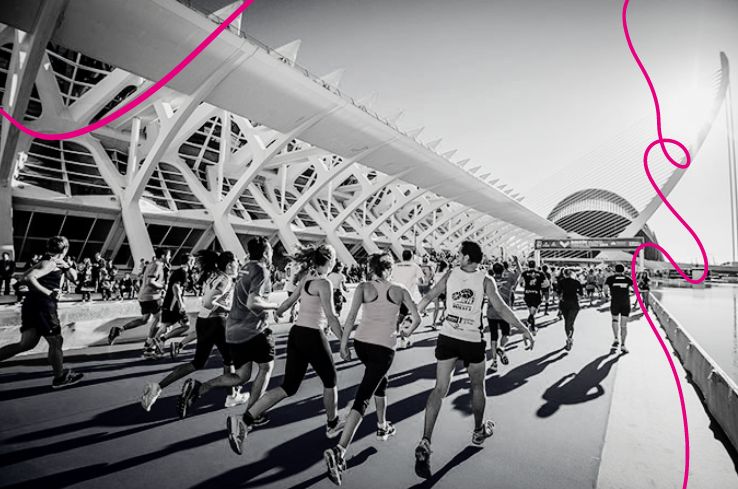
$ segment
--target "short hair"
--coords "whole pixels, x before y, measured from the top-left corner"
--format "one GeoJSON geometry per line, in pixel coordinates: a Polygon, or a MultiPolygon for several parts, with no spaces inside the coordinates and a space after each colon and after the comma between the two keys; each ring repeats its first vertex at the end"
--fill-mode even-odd
{"type": "Polygon", "coordinates": [[[615,272],[618,273],[623,273],[625,269],[623,265],[622,264],[619,264],[615,265],[615,272]]]}
{"type": "Polygon", "coordinates": [[[494,274],[499,275],[503,273],[505,269],[505,268],[502,263],[497,262],[492,265],[492,269],[494,274]]]}
{"type": "Polygon", "coordinates": [[[472,263],[481,263],[483,257],[483,253],[478,243],[471,241],[464,241],[461,245],[461,249],[460,251],[461,255],[466,255],[472,263]]]}
{"type": "Polygon", "coordinates": [[[266,238],[261,236],[258,236],[251,239],[247,242],[247,248],[250,260],[259,260],[263,258],[265,251],[269,245],[269,243],[266,238]]]}
{"type": "Polygon", "coordinates": [[[413,252],[410,250],[405,249],[402,253],[402,257],[403,261],[407,261],[411,260],[413,256],[413,252]]]}
{"type": "Polygon", "coordinates": [[[69,248],[69,243],[66,237],[62,236],[55,236],[48,239],[47,244],[47,252],[50,254],[55,255],[63,252],[69,248]]]}
{"type": "Polygon", "coordinates": [[[217,257],[216,264],[218,270],[225,272],[228,265],[236,260],[235,256],[232,252],[228,251],[224,251],[217,257]]]}

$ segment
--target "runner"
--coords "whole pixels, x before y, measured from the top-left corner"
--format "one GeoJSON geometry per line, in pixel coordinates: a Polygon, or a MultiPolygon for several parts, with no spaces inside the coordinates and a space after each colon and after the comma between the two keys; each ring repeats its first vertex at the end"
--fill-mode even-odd
{"type": "MultiPolygon", "coordinates": [[[[447,293],[447,315],[438,337],[435,354],[437,360],[436,383],[429,396],[425,411],[424,434],[415,452],[416,461],[415,470],[417,475],[424,478],[430,478],[431,436],[444,398],[447,394],[452,376],[458,359],[463,362],[469,375],[475,427],[472,436],[472,443],[479,446],[494,433],[494,422],[484,419],[486,399],[485,388],[485,342],[483,336],[482,309],[485,296],[506,322],[523,332],[525,345],[533,345],[533,339],[530,333],[500,296],[494,281],[486,277],[486,270],[478,269],[484,255],[476,242],[466,241],[461,244],[458,265],[446,273],[419,305],[420,312],[443,291],[447,293]]],[[[406,334],[411,334],[414,328],[408,328],[406,334]]]]}
{"type": "Polygon", "coordinates": [[[594,272],[594,269],[590,268],[588,271],[585,281],[585,289],[590,301],[590,306],[592,306],[594,298],[594,294],[597,288],[597,278],[594,272]]]}
{"type": "Polygon", "coordinates": [[[631,311],[629,293],[633,284],[631,278],[625,275],[625,267],[621,264],[615,265],[615,274],[607,278],[606,283],[612,298],[610,308],[612,319],[612,327],[614,339],[611,349],[611,353],[617,353],[619,347],[621,353],[626,354],[629,352],[625,344],[627,333],[628,318],[631,311]],[[620,332],[620,336],[618,336],[618,328],[620,332]]]}
{"type": "Polygon", "coordinates": [[[346,320],[341,341],[341,356],[346,361],[352,360],[348,344],[359,309],[363,307],[362,319],[354,336],[354,350],[366,368],[339,442],[336,446],[325,450],[324,455],[330,480],[340,486],[342,482],[342,474],[346,469],[345,454],[363,418],[372,396],[375,402],[378,421],[376,435],[379,440],[385,441],[396,434],[396,427],[386,419],[388,372],[395,356],[395,328],[402,304],[409,311],[411,318],[409,326],[404,327],[401,333],[406,335],[408,330],[415,329],[420,322],[420,316],[408,290],[400,284],[390,282],[389,278],[392,273],[393,261],[389,253],[381,253],[370,256],[368,267],[373,276],[373,280],[359,284],[354,294],[352,305],[346,320]]]}
{"type": "MultiPolygon", "coordinates": [[[[413,251],[405,249],[402,253],[402,261],[394,266],[392,281],[404,286],[410,293],[414,300],[419,300],[419,285],[425,278],[423,271],[419,265],[413,261],[413,251]]],[[[399,335],[400,326],[409,312],[403,302],[400,306],[400,313],[397,323],[397,331],[399,338],[398,350],[410,347],[412,343],[410,338],[405,338],[399,335]]]]}
{"type": "Polygon", "coordinates": [[[22,280],[29,287],[21,307],[21,338],[18,343],[10,344],[0,348],[0,362],[36,347],[42,336],[49,344],[48,359],[54,374],[51,387],[56,389],[76,384],[83,378],[83,374],[63,368],[63,340],[57,308],[63,277],[72,281],[76,280],[76,270],[70,267],[64,259],[69,247],[68,238],[61,236],[54,236],[47,241],[47,254],[32,269],[27,272],[22,280]]]}
{"type": "Polygon", "coordinates": [[[577,280],[571,277],[571,270],[567,268],[563,270],[563,278],[559,279],[558,287],[560,296],[559,307],[564,319],[564,326],[566,337],[565,349],[569,352],[572,348],[573,344],[574,322],[579,311],[579,297],[583,295],[583,291],[582,284],[577,280]]]}
{"type": "Polygon", "coordinates": [[[600,299],[603,300],[606,298],[606,290],[605,283],[606,277],[601,268],[597,270],[596,277],[596,283],[600,299]]]}
{"type": "Polygon", "coordinates": [[[551,297],[551,285],[552,275],[549,271],[548,266],[544,264],[542,267],[541,273],[543,273],[546,278],[541,287],[541,291],[542,301],[544,305],[544,315],[547,315],[548,313],[549,302],[551,297]]]}
{"type": "Polygon", "coordinates": [[[528,268],[522,272],[520,280],[523,282],[524,290],[524,300],[529,312],[529,315],[527,320],[530,327],[530,332],[534,335],[538,332],[535,323],[535,316],[541,303],[542,298],[541,291],[543,285],[546,278],[542,272],[536,269],[536,264],[534,260],[528,261],[528,268]]]}
{"type": "Polygon", "coordinates": [[[165,272],[165,265],[169,260],[171,256],[169,249],[159,249],[156,254],[156,258],[146,267],[142,277],[142,283],[139,293],[138,299],[142,316],[121,326],[114,326],[109,330],[108,339],[109,345],[113,345],[118,337],[126,330],[132,329],[146,324],[153,319],[144,347],[144,355],[149,356],[156,346],[153,340],[161,314],[162,292],[166,285],[165,272]]]}
{"type": "MultiPolygon", "coordinates": [[[[183,386],[178,405],[179,418],[184,418],[197,400],[212,388],[222,387],[229,388],[245,384],[250,380],[252,367],[251,362],[258,364],[258,372],[251,386],[249,402],[252,404],[262,396],[266,390],[274,364],[275,345],[271,330],[267,326],[266,320],[267,312],[276,309],[279,305],[267,301],[272,289],[270,270],[272,255],[272,247],[264,237],[254,237],[247,244],[247,249],[250,259],[244,266],[234,287],[234,296],[230,312],[226,321],[226,338],[235,373],[226,373],[203,383],[193,379],[188,379],[183,386]]],[[[267,424],[268,418],[258,419],[257,425],[267,424]]]]}
{"type": "MultiPolygon", "coordinates": [[[[179,365],[158,383],[147,383],[140,402],[146,411],[150,410],[164,388],[196,371],[204,368],[214,346],[218,349],[223,359],[224,373],[232,372],[233,367],[230,353],[225,340],[225,332],[226,318],[230,310],[233,297],[233,278],[237,275],[238,265],[233,253],[225,252],[219,255],[216,251],[205,251],[200,254],[200,262],[203,273],[208,277],[204,284],[202,303],[198,313],[196,324],[197,338],[197,346],[193,362],[179,365]]],[[[247,402],[249,398],[248,393],[241,393],[235,389],[226,400],[225,407],[232,407],[247,402]]],[[[174,275],[179,271],[175,270],[171,280],[179,280],[174,275]]]]}
{"type": "MultiPolygon", "coordinates": [[[[487,371],[488,374],[493,374],[497,372],[498,368],[497,360],[498,356],[502,365],[508,365],[509,361],[505,352],[505,347],[508,341],[510,333],[510,324],[502,318],[502,317],[492,305],[488,302],[487,312],[487,316],[490,334],[490,345],[492,356],[492,360],[487,371]],[[502,335],[500,339],[500,332],[502,335]]],[[[518,282],[522,271],[517,256],[513,257],[514,270],[505,270],[504,265],[498,262],[492,265],[492,277],[496,283],[497,289],[504,302],[512,309],[512,305],[509,301],[511,297],[510,291],[518,282]]]]}
{"type": "Polygon", "coordinates": [[[154,336],[154,340],[155,350],[150,350],[150,354],[155,357],[161,356],[164,351],[164,345],[167,340],[177,336],[188,331],[190,322],[186,311],[183,297],[188,280],[188,274],[190,267],[190,255],[184,255],[178,260],[179,266],[173,269],[168,280],[167,287],[162,306],[161,320],[160,320],[157,331],[154,336]],[[173,328],[176,324],[180,324],[179,327],[173,328]]]}
{"type": "Polygon", "coordinates": [[[418,283],[418,290],[421,298],[430,292],[435,280],[435,272],[433,264],[430,261],[428,256],[424,255],[422,259],[422,263],[420,267],[422,272],[422,276],[418,283]]]}
{"type": "MultiPolygon", "coordinates": [[[[644,271],[639,274],[638,281],[638,287],[640,291],[646,310],[648,310],[650,306],[650,279],[648,271],[644,271]]],[[[634,302],[633,307],[638,307],[637,298],[634,302]]]]}
{"type": "Polygon", "coordinates": [[[346,278],[343,272],[343,264],[337,262],[332,272],[327,277],[330,282],[331,282],[333,302],[337,317],[340,317],[343,308],[343,304],[347,301],[343,293],[349,292],[345,284],[346,278]]]}
{"type": "Polygon", "coordinates": [[[238,454],[242,453],[248,432],[260,417],[271,408],[286,398],[294,395],[298,390],[307,372],[307,367],[311,365],[323,384],[323,403],[327,414],[326,433],[327,438],[335,438],[341,432],[343,425],[337,414],[337,401],[338,393],[336,385],[337,375],[330,346],[325,331],[329,328],[338,338],[342,338],[342,329],[333,307],[330,281],[325,276],[334,267],[336,260],[335,250],[328,245],[303,248],[296,256],[297,261],[310,270],[301,280],[296,291],[276,309],[278,317],[288,310],[296,301],[300,300],[300,306],[296,320],[290,331],[288,340],[284,378],[282,386],[271,389],[240,416],[229,416],[227,423],[228,438],[231,448],[238,454]]]}
{"type": "MultiPolygon", "coordinates": [[[[285,267],[285,281],[284,290],[290,295],[295,291],[296,287],[296,277],[300,269],[299,265],[292,260],[290,260],[285,267]]],[[[295,313],[297,302],[291,307],[290,312],[289,321],[287,322],[294,323],[295,313]]]]}
{"type": "MultiPolygon", "coordinates": [[[[434,308],[432,322],[432,329],[437,330],[443,323],[446,310],[445,311],[446,303],[446,295],[444,291],[434,299],[434,308]],[[439,313],[442,308],[444,313],[441,313],[439,318],[439,313]]],[[[437,283],[446,272],[449,267],[448,263],[445,259],[441,259],[438,263],[434,277],[434,282],[437,283]]]]}

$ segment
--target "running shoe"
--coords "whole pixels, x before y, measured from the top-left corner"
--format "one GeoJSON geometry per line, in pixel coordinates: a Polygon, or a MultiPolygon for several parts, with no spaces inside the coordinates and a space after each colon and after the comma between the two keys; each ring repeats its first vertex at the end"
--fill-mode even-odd
{"type": "Polygon", "coordinates": [[[270,418],[265,414],[263,414],[258,417],[253,419],[252,427],[260,427],[264,426],[270,422],[270,418]]]}
{"type": "Polygon", "coordinates": [[[621,354],[628,354],[629,352],[629,351],[624,344],[620,347],[620,350],[621,354]]]}
{"type": "Polygon", "coordinates": [[[496,352],[499,357],[500,361],[503,365],[507,365],[509,364],[509,360],[503,348],[497,348],[496,352]]]}
{"type": "Polygon", "coordinates": [[[52,389],[58,389],[70,386],[79,383],[84,376],[82,373],[77,373],[70,369],[65,369],[61,377],[53,379],[52,384],[52,389]]]}
{"type": "Polygon", "coordinates": [[[225,405],[226,408],[230,408],[245,404],[247,403],[250,397],[250,392],[240,392],[240,388],[239,388],[226,398],[225,405]]]}
{"type": "Polygon", "coordinates": [[[333,447],[324,451],[324,461],[325,459],[329,479],[335,484],[339,486],[342,484],[342,474],[347,468],[345,460],[338,447],[333,447]]]}
{"type": "Polygon", "coordinates": [[[156,359],[160,358],[160,356],[154,346],[150,344],[146,344],[142,352],[142,357],[148,359],[156,359]]]}
{"type": "Polygon", "coordinates": [[[334,424],[332,427],[328,422],[326,425],[326,436],[331,439],[336,438],[342,431],[345,425],[345,420],[344,420],[337,416],[334,420],[334,424]]]}
{"type": "Polygon", "coordinates": [[[429,440],[423,438],[415,450],[415,472],[417,476],[428,480],[431,476],[430,457],[432,452],[429,440]]]}
{"type": "Polygon", "coordinates": [[[397,431],[394,425],[386,420],[385,424],[385,428],[378,425],[376,435],[379,440],[384,441],[388,440],[390,437],[395,435],[397,431]]]}
{"type": "Polygon", "coordinates": [[[178,400],[178,404],[177,408],[180,419],[184,419],[187,415],[189,409],[198,396],[201,383],[198,381],[193,379],[189,379],[183,384],[182,392],[178,400]]]}
{"type": "Polygon", "coordinates": [[[487,370],[487,374],[495,374],[498,370],[498,365],[496,360],[492,362],[491,363],[487,370]]]}
{"type": "Polygon", "coordinates": [[[619,341],[616,340],[612,343],[611,348],[611,353],[616,353],[618,350],[620,345],[619,341]]]}
{"type": "Polygon", "coordinates": [[[493,435],[495,426],[494,421],[488,420],[483,423],[482,427],[477,430],[473,432],[472,440],[472,444],[479,446],[483,444],[485,440],[493,435]]]}
{"type": "Polygon", "coordinates": [[[109,331],[108,337],[108,341],[109,345],[113,345],[116,340],[122,333],[122,328],[118,326],[113,326],[109,331]]]}
{"type": "Polygon", "coordinates": [[[227,418],[228,441],[231,448],[236,454],[241,455],[243,452],[244,445],[247,435],[248,430],[246,424],[240,415],[232,415],[227,418]]]}
{"type": "Polygon", "coordinates": [[[573,343],[573,339],[571,338],[567,338],[565,346],[566,351],[571,351],[573,343]]]}
{"type": "Polygon", "coordinates": [[[172,359],[176,359],[183,347],[182,343],[180,342],[172,342],[170,345],[170,355],[172,359]]]}
{"type": "Polygon", "coordinates": [[[151,407],[156,401],[161,394],[162,390],[158,383],[152,383],[154,382],[146,384],[141,400],[141,404],[144,409],[148,412],[150,411],[151,407]]]}

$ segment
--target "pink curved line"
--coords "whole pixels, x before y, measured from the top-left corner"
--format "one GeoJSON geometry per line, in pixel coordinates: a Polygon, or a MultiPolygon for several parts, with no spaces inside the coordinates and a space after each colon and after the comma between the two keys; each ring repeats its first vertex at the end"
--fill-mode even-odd
{"type": "Polygon", "coordinates": [[[96,122],[78,129],[61,133],[43,133],[32,130],[14,118],[0,106],[0,114],[7,119],[19,130],[35,138],[45,140],[63,140],[78,137],[89,133],[114,121],[129,112],[155,94],[183,70],[198,56],[240,15],[249,7],[253,0],[246,0],[221,24],[216,27],[200,44],[161,79],[133,100],[96,122]]]}
{"type": "Polygon", "coordinates": [[[622,23],[625,36],[630,52],[642,73],[649,87],[655,108],[658,139],[649,144],[644,152],[643,159],[644,168],[649,181],[659,197],[671,212],[693,237],[699,248],[703,258],[704,268],[702,275],[697,280],[687,276],[667,251],[661,246],[656,243],[648,242],[641,245],[636,249],[631,262],[631,274],[638,303],[643,312],[667,359],[673,375],[679,397],[684,431],[685,460],[682,489],[686,489],[688,485],[690,458],[689,430],[687,412],[681,382],[671,355],[656,326],[647,311],[637,284],[636,267],[639,253],[648,247],[655,248],[663,254],[682,277],[691,284],[696,284],[704,281],[708,273],[708,262],[705,250],[700,239],[695,232],[670,203],[657,184],[649,170],[648,159],[649,155],[654,146],[658,145],[669,162],[681,170],[689,167],[691,163],[691,156],[687,148],[679,141],[663,137],[661,121],[661,110],[655,88],[648,74],[635,49],[630,36],[627,23],[627,10],[630,0],[624,0],[622,12],[622,23]],[[683,152],[686,157],[683,164],[673,159],[666,148],[666,144],[674,144],[683,152]]]}

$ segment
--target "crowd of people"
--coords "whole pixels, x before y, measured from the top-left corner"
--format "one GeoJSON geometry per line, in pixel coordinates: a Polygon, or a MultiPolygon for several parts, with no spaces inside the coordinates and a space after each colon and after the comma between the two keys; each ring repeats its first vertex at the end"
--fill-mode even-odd
{"type": "MultiPolygon", "coordinates": [[[[149,263],[143,262],[135,280],[125,273],[126,292],[136,293],[142,315],[109,331],[108,342],[112,345],[131,328],[148,327],[143,355],[155,359],[167,352],[176,359],[187,343],[196,342],[194,357],[180,364],[158,381],[145,384],[140,403],[148,412],[165,388],[186,377],[177,405],[178,417],[187,417],[208,390],[226,389],[226,407],[245,405],[244,413],[227,417],[228,443],[235,453],[243,453],[251,430],[269,423],[268,410],[296,394],[311,366],[323,385],[322,395],[326,416],[326,437],[340,440],[323,453],[329,478],[340,486],[347,470],[346,454],[373,398],[377,414],[376,438],[385,441],[398,432],[387,416],[389,372],[397,349],[412,347],[410,339],[433,303],[433,316],[428,326],[438,332],[434,355],[437,361],[435,385],[427,397],[422,437],[415,451],[417,476],[431,477],[430,455],[433,432],[457,362],[463,361],[468,376],[474,422],[471,442],[481,446],[494,432],[495,424],[486,417],[485,377],[510,362],[505,349],[513,329],[522,335],[525,348],[532,350],[538,330],[537,315],[556,305],[563,320],[566,351],[573,349],[575,321],[583,298],[609,298],[614,339],[611,352],[625,354],[632,283],[622,264],[603,270],[548,267],[531,260],[523,266],[518,259],[485,258],[478,243],[466,240],[455,255],[435,253],[417,260],[412,251],[406,250],[397,264],[388,251],[369,256],[364,266],[342,267],[332,246],[318,245],[302,248],[280,273],[288,297],[280,303],[270,300],[273,284],[272,246],[260,236],[247,242],[248,260],[241,265],[232,252],[204,251],[195,256],[183,255],[172,265],[170,251],[160,249],[149,263]],[[339,417],[336,367],[330,344],[331,336],[340,343],[340,357],[346,362],[357,356],[365,370],[347,417],[339,417]],[[281,384],[268,389],[275,362],[275,340],[271,325],[287,314],[291,323],[281,384]],[[215,346],[223,360],[223,373],[202,383],[189,375],[204,368],[215,346]],[[187,291],[202,295],[193,328],[190,323],[183,298],[187,291]],[[522,321],[513,310],[520,285],[528,317],[522,321]],[[358,281],[344,321],[340,319],[348,291],[346,282],[358,281]],[[490,360],[487,368],[488,346],[483,334],[488,326],[490,360]],[[249,392],[239,390],[250,382],[249,392]]],[[[63,367],[62,338],[56,305],[66,283],[106,289],[108,281],[120,274],[98,255],[78,266],[65,257],[69,244],[63,236],[49,239],[46,253],[19,281],[29,289],[22,304],[21,341],[0,348],[0,362],[35,346],[42,337],[48,342],[54,389],[79,383],[83,375],[63,367]]],[[[648,274],[640,275],[639,287],[647,300],[648,274]]]]}

